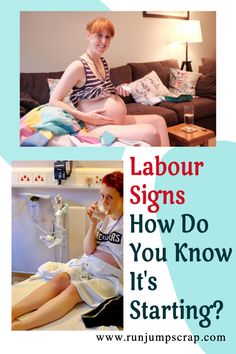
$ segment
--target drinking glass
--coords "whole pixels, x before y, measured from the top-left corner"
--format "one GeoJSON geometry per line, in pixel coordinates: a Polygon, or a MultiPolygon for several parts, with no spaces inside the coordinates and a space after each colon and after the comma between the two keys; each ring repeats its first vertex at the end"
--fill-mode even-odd
{"type": "Polygon", "coordinates": [[[187,105],[185,106],[184,107],[184,122],[186,126],[185,125],[185,130],[189,132],[195,131],[193,126],[194,122],[194,106],[192,105],[187,105]]]}
{"type": "Polygon", "coordinates": [[[98,201],[96,205],[96,208],[93,214],[93,217],[97,219],[99,221],[103,220],[105,218],[109,211],[109,207],[102,202],[103,201],[98,201]]]}

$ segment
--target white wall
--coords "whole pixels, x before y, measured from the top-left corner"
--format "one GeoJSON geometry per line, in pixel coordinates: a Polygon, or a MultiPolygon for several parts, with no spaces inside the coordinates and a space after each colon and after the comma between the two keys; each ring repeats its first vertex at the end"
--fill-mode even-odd
{"type": "MultiPolygon", "coordinates": [[[[168,35],[171,22],[180,20],[152,18],[144,18],[141,12],[21,12],[21,72],[43,72],[64,70],[69,63],[80,56],[86,50],[85,28],[88,21],[98,16],[104,16],[109,17],[114,24],[116,32],[110,48],[106,54],[106,57],[110,62],[113,67],[125,64],[128,62],[137,62],[161,60],[171,58],[177,58],[180,65],[185,56],[185,48],[183,44],[176,45],[174,46],[168,42],[168,35]]],[[[189,59],[193,61],[193,69],[197,71],[202,57],[215,57],[216,49],[216,40],[215,35],[216,19],[215,12],[190,12],[191,19],[198,19],[201,21],[203,36],[203,43],[199,44],[191,44],[189,47],[189,59]]]]}
{"type": "MultiPolygon", "coordinates": [[[[77,161],[73,161],[73,168],[83,167],[92,168],[111,168],[118,169],[122,168],[122,162],[120,161],[112,161],[106,160],[108,161],[82,161],[84,160],[79,161],[75,160],[77,161]]],[[[34,161],[28,160],[30,161],[24,160],[25,161],[20,160],[22,161],[13,161],[11,166],[17,168],[26,168],[28,167],[32,168],[45,167],[53,168],[54,164],[55,161],[45,160],[34,161]]]]}

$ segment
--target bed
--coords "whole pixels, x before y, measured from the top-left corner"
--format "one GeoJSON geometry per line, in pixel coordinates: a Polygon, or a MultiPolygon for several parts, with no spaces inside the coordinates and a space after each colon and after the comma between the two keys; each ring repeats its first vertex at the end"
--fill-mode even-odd
{"type": "MultiPolygon", "coordinates": [[[[90,328],[86,328],[82,319],[81,320],[81,315],[91,310],[91,307],[84,303],[83,304],[79,304],[74,307],[69,313],[62,318],[49,324],[43,326],[39,328],[33,330],[81,330],[79,331],[88,330],[118,330],[118,327],[114,326],[102,326],[90,328]]],[[[12,286],[12,304],[14,304],[39,287],[45,283],[45,279],[32,277],[17,284],[12,286]]]]}

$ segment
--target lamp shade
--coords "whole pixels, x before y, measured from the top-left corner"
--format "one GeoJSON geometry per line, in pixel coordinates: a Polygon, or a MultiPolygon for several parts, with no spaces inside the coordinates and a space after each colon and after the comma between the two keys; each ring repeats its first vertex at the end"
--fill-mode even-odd
{"type": "Polygon", "coordinates": [[[202,35],[200,21],[196,20],[187,20],[185,21],[176,21],[176,23],[171,34],[171,40],[174,42],[183,42],[194,43],[198,43],[202,42],[202,35]]]}

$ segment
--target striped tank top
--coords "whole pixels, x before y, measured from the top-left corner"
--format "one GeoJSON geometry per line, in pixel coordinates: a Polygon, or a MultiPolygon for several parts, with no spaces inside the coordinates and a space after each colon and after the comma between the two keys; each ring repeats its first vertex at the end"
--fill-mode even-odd
{"type": "Polygon", "coordinates": [[[111,94],[116,94],[115,88],[111,81],[110,76],[108,65],[105,59],[101,56],[101,60],[103,64],[105,72],[105,80],[101,80],[94,74],[85,60],[81,58],[80,59],[84,67],[86,79],[85,85],[81,87],[74,86],[70,95],[70,99],[74,106],[76,107],[79,100],[92,99],[97,97],[101,95],[107,96],[111,94]]]}

